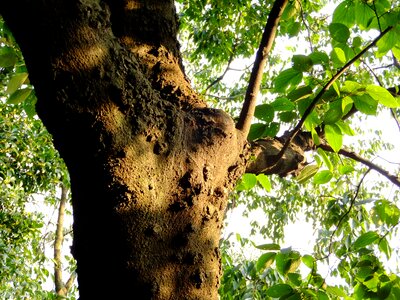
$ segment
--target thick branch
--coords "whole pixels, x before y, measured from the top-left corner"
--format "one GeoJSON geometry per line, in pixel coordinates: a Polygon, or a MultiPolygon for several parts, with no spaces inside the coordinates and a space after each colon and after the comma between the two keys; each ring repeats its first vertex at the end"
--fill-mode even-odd
{"type": "Polygon", "coordinates": [[[273,44],[280,19],[288,0],[276,0],[272,8],[267,21],[259,48],[257,52],[255,61],[250,78],[242,110],[236,128],[242,132],[245,139],[247,137],[250,127],[252,118],[254,114],[255,106],[261,83],[263,71],[269,54],[273,44]]]}
{"type": "Polygon", "coordinates": [[[61,194],[58,214],[58,218],[56,226],[55,238],[54,243],[54,271],[55,291],[59,296],[64,288],[64,284],[62,278],[62,262],[61,258],[62,248],[64,237],[63,233],[64,223],[65,207],[67,199],[67,189],[63,184],[61,187],[61,194]]]}
{"type": "MultiPolygon", "coordinates": [[[[338,151],[338,154],[342,155],[346,157],[350,158],[363,164],[371,169],[376,171],[385,177],[394,184],[399,187],[400,187],[400,179],[399,177],[389,173],[388,171],[382,168],[368,160],[351,151],[345,150],[346,149],[342,149],[338,151]]],[[[323,144],[316,146],[328,152],[334,152],[334,151],[329,145],[323,144]]]]}
{"type": "Polygon", "coordinates": [[[287,140],[284,146],[281,151],[275,159],[278,161],[283,155],[296,135],[298,134],[307,118],[313,110],[317,104],[324,94],[341,75],[354,63],[371,48],[376,45],[376,44],[384,35],[390,31],[394,27],[388,27],[376,38],[366,47],[353,58],[348,62],[335,74],[319,92],[314,99],[307,108],[304,113],[302,117],[296,126],[291,132],[291,136],[287,140]]]}

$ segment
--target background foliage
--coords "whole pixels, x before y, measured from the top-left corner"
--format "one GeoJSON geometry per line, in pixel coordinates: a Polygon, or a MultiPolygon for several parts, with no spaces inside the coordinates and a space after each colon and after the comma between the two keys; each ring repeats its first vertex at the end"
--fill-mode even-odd
{"type": "MultiPolygon", "coordinates": [[[[398,263],[399,185],[378,174],[364,163],[357,162],[346,153],[355,153],[366,161],[383,168],[398,179],[399,167],[398,155],[390,157],[398,163],[389,163],[380,157],[391,152],[400,132],[399,117],[400,1],[381,0],[309,1],[291,0],[284,12],[273,52],[270,56],[249,140],[279,136],[292,129],[304,117],[304,130],[310,133],[316,146],[307,155],[308,165],[294,176],[285,177],[245,174],[231,198],[230,210],[241,209],[251,229],[248,236],[226,233],[221,241],[224,274],[220,291],[221,299],[400,299],[400,289],[398,263]],[[285,226],[296,221],[300,216],[313,225],[315,241],[312,251],[302,251],[300,246],[285,247],[285,226]],[[306,110],[331,78],[351,60],[355,60],[319,99],[310,115],[305,115],[306,110]],[[364,49],[372,46],[362,57],[355,57],[364,49]],[[386,32],[378,42],[372,42],[382,32],[386,32]],[[385,140],[389,131],[397,136],[385,140]]],[[[56,297],[54,293],[44,290],[43,285],[50,273],[43,250],[44,218],[42,213],[27,208],[38,199],[32,195],[45,194],[44,203],[57,207],[57,187],[62,183],[68,185],[65,167],[51,144],[51,139],[37,118],[34,109],[36,99],[20,52],[6,26],[0,22],[0,141],[0,257],[2,271],[0,275],[0,297],[44,299],[56,297]]],[[[181,23],[181,41],[188,74],[195,88],[212,106],[222,108],[235,117],[239,115],[254,57],[271,5],[271,1],[179,0],[177,4],[181,23]]]]}

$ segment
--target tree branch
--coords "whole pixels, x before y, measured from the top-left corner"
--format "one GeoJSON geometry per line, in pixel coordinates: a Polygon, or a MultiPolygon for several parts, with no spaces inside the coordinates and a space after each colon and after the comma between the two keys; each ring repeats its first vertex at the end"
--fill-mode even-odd
{"type": "Polygon", "coordinates": [[[61,254],[64,237],[63,232],[64,223],[65,207],[67,199],[67,194],[68,190],[63,184],[61,187],[61,195],[57,221],[55,237],[54,244],[54,272],[55,290],[58,295],[63,295],[64,284],[62,278],[62,267],[61,254]]]}
{"type": "Polygon", "coordinates": [[[337,72],[319,92],[314,99],[307,108],[304,113],[302,117],[292,132],[290,136],[287,140],[284,146],[281,150],[277,157],[275,159],[275,163],[281,158],[292,141],[301,129],[307,117],[308,117],[324,94],[341,75],[354,63],[371,48],[376,45],[376,44],[384,35],[390,31],[394,27],[388,27],[366,47],[353,58],[348,62],[337,72]]]}
{"type": "Polygon", "coordinates": [[[248,87],[246,93],[245,100],[240,115],[239,120],[236,125],[236,128],[243,133],[243,139],[247,138],[255,108],[262,78],[263,71],[274,40],[280,19],[288,0],[276,0],[274,3],[268,18],[263,34],[259,48],[257,52],[255,61],[250,78],[248,87]]]}
{"type": "MultiPolygon", "coordinates": [[[[400,187],[400,179],[399,177],[389,173],[387,170],[385,170],[377,165],[353,152],[344,149],[340,149],[337,153],[346,157],[350,158],[363,164],[371,169],[376,171],[385,177],[394,184],[398,187],[400,187]]],[[[334,152],[334,151],[329,145],[323,144],[316,146],[328,152],[334,152]]]]}

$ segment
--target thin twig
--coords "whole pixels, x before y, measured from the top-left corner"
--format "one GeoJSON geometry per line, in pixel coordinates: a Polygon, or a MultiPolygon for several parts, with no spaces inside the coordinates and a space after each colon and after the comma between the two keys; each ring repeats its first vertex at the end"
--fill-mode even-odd
{"type": "Polygon", "coordinates": [[[243,138],[246,139],[250,129],[251,121],[255,110],[256,102],[260,87],[264,68],[269,54],[273,44],[280,19],[284,9],[288,2],[288,0],[276,0],[274,3],[268,18],[262,37],[251,74],[245,98],[238,122],[237,121],[236,128],[243,133],[243,138]]]}
{"type": "MultiPolygon", "coordinates": [[[[204,94],[213,86],[219,82],[225,77],[226,73],[230,70],[230,66],[233,60],[235,52],[234,53],[234,49],[233,49],[228,61],[227,65],[223,73],[223,74],[216,78],[213,82],[209,84],[203,92],[202,94],[204,94]]],[[[235,44],[233,48],[235,48],[236,45],[235,44]]]]}
{"type": "Polygon", "coordinates": [[[314,99],[307,108],[304,113],[302,117],[294,129],[279,153],[276,158],[275,157],[276,162],[281,158],[295,137],[301,129],[307,117],[308,117],[324,94],[341,75],[354,63],[371,48],[376,45],[376,44],[386,33],[390,31],[393,27],[389,27],[385,30],[366,47],[353,58],[348,62],[337,72],[319,92],[314,99]]]}
{"type": "Polygon", "coordinates": [[[321,260],[324,259],[328,258],[331,254],[332,252],[333,242],[333,238],[336,233],[339,229],[346,216],[349,215],[350,212],[354,206],[355,202],[355,201],[357,198],[362,184],[366,176],[371,170],[372,169],[368,169],[364,174],[357,186],[356,189],[355,193],[350,202],[350,205],[346,212],[341,216],[337,224],[335,229],[332,233],[330,237],[329,247],[328,254],[325,256],[321,258],[321,260]]]}
{"type": "MultiPolygon", "coordinates": [[[[398,187],[400,188],[400,178],[392,174],[391,174],[386,170],[382,168],[368,160],[360,156],[354,152],[343,149],[339,149],[338,154],[339,154],[352,159],[361,163],[373,170],[374,170],[382,175],[398,187]]],[[[329,152],[335,152],[329,145],[323,144],[321,144],[317,146],[317,147],[329,152]]]]}

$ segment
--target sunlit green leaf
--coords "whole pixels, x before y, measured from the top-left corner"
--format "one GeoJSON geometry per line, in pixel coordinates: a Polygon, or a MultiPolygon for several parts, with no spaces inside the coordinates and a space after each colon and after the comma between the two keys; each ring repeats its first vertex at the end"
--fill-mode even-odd
{"type": "Polygon", "coordinates": [[[339,67],[343,66],[346,62],[346,57],[345,52],[340,48],[336,47],[332,50],[331,54],[331,58],[333,62],[335,67],[339,67]]]}
{"type": "Polygon", "coordinates": [[[399,36],[398,36],[394,30],[392,30],[385,35],[377,42],[378,50],[381,55],[385,54],[395,46],[398,41],[399,36]]]}
{"type": "Polygon", "coordinates": [[[340,100],[330,103],[330,107],[328,111],[326,112],[324,116],[323,121],[326,124],[331,124],[335,123],[339,120],[340,120],[343,115],[342,108],[342,104],[341,100],[340,100]]]}
{"type": "Polygon", "coordinates": [[[305,182],[316,174],[319,168],[317,165],[307,165],[307,166],[303,168],[303,169],[300,173],[296,178],[296,179],[299,183],[303,183],[305,182]]]}
{"type": "Polygon", "coordinates": [[[26,88],[15,91],[13,94],[11,94],[7,100],[7,103],[10,104],[17,104],[22,102],[29,96],[32,91],[33,90],[29,88],[26,88]]]}
{"type": "Polygon", "coordinates": [[[278,244],[272,243],[268,243],[270,244],[263,244],[254,246],[258,249],[262,250],[275,251],[280,250],[280,246],[278,244]]]}
{"type": "Polygon", "coordinates": [[[262,185],[265,190],[269,192],[271,191],[271,183],[267,175],[263,174],[258,174],[257,177],[258,182],[262,185]]]}
{"type": "Polygon", "coordinates": [[[332,125],[326,125],[325,128],[325,134],[327,141],[334,151],[337,152],[341,149],[343,141],[343,136],[341,131],[339,127],[335,124],[330,124],[332,125]]]}
{"type": "Polygon", "coordinates": [[[313,180],[314,184],[324,184],[328,182],[332,179],[333,175],[331,171],[327,170],[323,170],[315,174],[313,180]]]}
{"type": "Polygon", "coordinates": [[[302,257],[302,261],[308,268],[313,269],[315,266],[315,262],[314,258],[310,255],[307,254],[302,257]]]}
{"type": "Polygon", "coordinates": [[[351,27],[355,22],[355,7],[353,2],[347,1],[343,1],[338,5],[334,11],[333,16],[332,22],[335,23],[341,23],[349,27],[351,27]]]}
{"type": "Polygon", "coordinates": [[[278,92],[284,92],[287,88],[289,86],[295,86],[301,82],[302,78],[302,72],[299,71],[292,68],[283,71],[276,77],[274,82],[275,90],[278,92]]]}
{"type": "Polygon", "coordinates": [[[374,231],[370,231],[363,234],[359,237],[357,239],[354,243],[353,246],[354,249],[357,250],[361,248],[365,247],[373,243],[377,240],[379,239],[379,235],[375,232],[374,231]]]}
{"type": "Polygon", "coordinates": [[[268,252],[263,254],[262,254],[257,261],[256,265],[256,269],[259,271],[261,271],[271,266],[274,261],[276,254],[276,252],[268,252]]]}
{"type": "Polygon", "coordinates": [[[253,188],[256,184],[257,182],[257,178],[255,174],[247,173],[245,173],[242,177],[237,186],[236,187],[236,188],[238,191],[249,190],[253,188]]]}
{"type": "Polygon", "coordinates": [[[300,100],[306,98],[311,95],[312,95],[313,92],[310,86],[302,86],[292,91],[288,94],[288,99],[292,101],[295,101],[300,100]]]}
{"type": "Polygon", "coordinates": [[[6,92],[7,94],[11,94],[21,87],[21,86],[25,81],[28,77],[28,73],[17,73],[11,78],[7,86],[6,92]]]}
{"type": "Polygon", "coordinates": [[[349,165],[340,165],[339,168],[339,173],[342,175],[348,174],[354,171],[354,167],[353,167],[349,165]]]}
{"type": "Polygon", "coordinates": [[[331,161],[325,152],[325,151],[320,148],[319,149],[318,147],[317,152],[322,158],[325,164],[331,172],[333,169],[333,165],[331,161]]]}
{"type": "Polygon", "coordinates": [[[366,90],[367,93],[374,99],[383,105],[390,108],[395,108],[400,106],[400,102],[396,100],[388,90],[379,86],[375,85],[367,85],[366,90]]]}
{"type": "Polygon", "coordinates": [[[376,115],[377,112],[378,102],[372,98],[369,94],[360,94],[362,95],[357,95],[352,97],[356,109],[365,114],[370,115],[376,115]]]}

